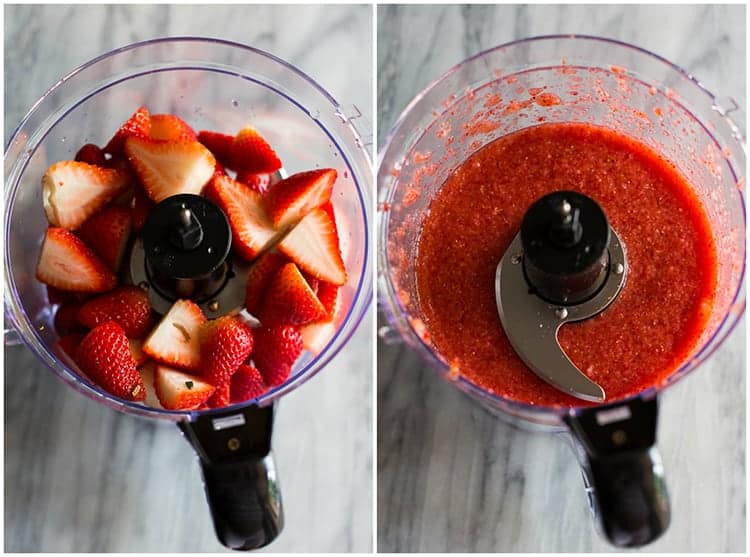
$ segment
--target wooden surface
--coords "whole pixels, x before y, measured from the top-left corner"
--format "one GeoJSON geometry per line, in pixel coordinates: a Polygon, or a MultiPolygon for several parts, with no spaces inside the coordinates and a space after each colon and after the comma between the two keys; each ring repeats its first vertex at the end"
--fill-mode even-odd
{"type": "MultiPolygon", "coordinates": [[[[576,461],[564,438],[518,430],[496,419],[423,366],[416,355],[401,345],[378,344],[378,550],[389,552],[604,552],[613,550],[596,534],[576,461]]],[[[578,33],[600,35],[631,42],[666,57],[698,76],[709,88],[745,103],[745,8],[741,6],[499,6],[382,6],[378,13],[378,114],[380,144],[402,110],[418,92],[456,63],[486,48],[523,37],[557,33],[578,33]]],[[[666,535],[646,549],[652,551],[744,552],[746,539],[745,426],[745,348],[744,321],[706,365],[663,395],[659,439],[672,501],[672,523],[666,535]]]]}
{"type": "MultiPolygon", "coordinates": [[[[99,405],[63,385],[22,346],[5,350],[5,550],[16,552],[62,551],[67,552],[214,552],[223,550],[214,536],[194,454],[174,425],[130,417],[99,405]]],[[[286,59],[317,79],[340,101],[358,105],[366,115],[372,113],[372,9],[368,6],[278,6],[81,6],[8,6],[5,11],[5,140],[37,98],[63,74],[103,52],[138,40],[171,35],[213,36],[254,45],[286,59]]],[[[274,443],[287,521],[282,535],[267,551],[365,552],[372,548],[372,391],[371,356],[373,332],[370,318],[365,320],[346,348],[323,372],[280,401],[274,443]]]]}

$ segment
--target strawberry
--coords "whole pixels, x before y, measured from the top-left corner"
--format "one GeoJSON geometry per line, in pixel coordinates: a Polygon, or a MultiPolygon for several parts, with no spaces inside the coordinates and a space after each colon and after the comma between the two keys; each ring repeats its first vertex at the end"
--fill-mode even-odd
{"type": "Polygon", "coordinates": [[[224,166],[217,159],[215,165],[213,177],[220,176],[228,176],[228,175],[224,166]]]}
{"type": "Polygon", "coordinates": [[[261,322],[264,326],[271,327],[283,325],[299,325],[307,323],[323,318],[326,314],[325,309],[294,263],[286,263],[273,278],[266,292],[264,301],[259,316],[261,322]]]}
{"type": "Polygon", "coordinates": [[[81,239],[97,253],[100,257],[113,271],[117,272],[122,264],[130,236],[132,219],[130,209],[122,206],[110,205],[84,223],[78,233],[81,239]]]}
{"type": "Polygon", "coordinates": [[[198,141],[204,145],[208,150],[212,152],[216,159],[224,166],[231,167],[231,155],[232,145],[234,141],[234,136],[229,135],[216,132],[203,130],[198,133],[198,141]]]}
{"type": "Polygon", "coordinates": [[[312,210],[322,206],[329,201],[337,173],[335,169],[325,168],[298,173],[276,183],[269,190],[266,199],[266,208],[276,228],[283,227],[298,221],[312,210]]]}
{"type": "Polygon", "coordinates": [[[58,339],[57,344],[71,359],[75,360],[76,351],[81,342],[85,337],[87,333],[77,332],[62,336],[58,339]]]}
{"type": "Polygon", "coordinates": [[[345,284],[347,277],[340,251],[335,222],[324,209],[315,209],[306,215],[287,235],[278,245],[278,249],[292,260],[304,271],[315,277],[335,285],[345,284]]]}
{"type": "Polygon", "coordinates": [[[138,339],[143,338],[150,330],[153,324],[148,294],[140,288],[133,286],[122,286],[110,292],[86,302],[80,309],[78,315],[79,322],[90,329],[104,322],[113,321],[122,327],[128,337],[138,339]]]}
{"type": "Polygon", "coordinates": [[[129,348],[132,356],[135,362],[137,367],[144,365],[148,361],[148,357],[143,351],[143,341],[141,340],[129,338],[129,348]]]}
{"type": "Polygon", "coordinates": [[[332,319],[335,314],[339,297],[339,293],[340,287],[324,281],[320,281],[318,287],[317,296],[324,308],[328,319],[332,319]]]}
{"type": "Polygon", "coordinates": [[[247,325],[232,317],[224,316],[215,320],[207,322],[200,328],[200,350],[201,374],[206,380],[215,385],[223,385],[237,369],[249,356],[253,347],[253,335],[251,330],[247,325]]]}
{"type": "Polygon", "coordinates": [[[284,326],[271,328],[264,327],[255,330],[255,346],[253,354],[253,361],[263,377],[265,384],[270,387],[275,387],[285,382],[288,378],[292,367],[302,351],[302,340],[298,329],[293,326],[284,326]]]}
{"type": "Polygon", "coordinates": [[[79,304],[70,302],[63,304],[57,309],[54,320],[54,327],[58,335],[63,336],[79,332],[86,332],[86,329],[78,322],[77,315],[81,306],[79,304]]]}
{"type": "Polygon", "coordinates": [[[319,287],[320,281],[316,278],[308,274],[309,273],[302,272],[302,275],[312,291],[317,295],[319,287]]]}
{"type": "Polygon", "coordinates": [[[265,174],[251,173],[243,171],[238,171],[237,173],[236,180],[245,184],[255,191],[264,196],[270,187],[271,179],[271,175],[266,173],[265,174]]]}
{"type": "Polygon", "coordinates": [[[215,387],[197,377],[163,365],[157,365],[155,372],[155,388],[157,397],[164,408],[171,410],[191,410],[196,409],[209,399],[215,391],[215,387]]]}
{"type": "Polygon", "coordinates": [[[193,129],[184,121],[175,115],[169,114],[157,114],[151,116],[151,127],[149,135],[152,139],[171,141],[197,141],[198,139],[193,129]]]}
{"type": "Polygon", "coordinates": [[[104,153],[97,145],[90,143],[85,145],[75,154],[75,161],[81,162],[102,167],[105,167],[107,162],[105,158],[104,153]]]}
{"type": "Polygon", "coordinates": [[[117,278],[104,262],[89,249],[76,235],[62,228],[50,227],[46,233],[36,270],[36,277],[39,281],[59,289],[80,292],[105,292],[114,288],[117,284],[117,278]]]}
{"type": "Polygon", "coordinates": [[[47,295],[49,304],[53,305],[56,304],[61,304],[65,303],[74,299],[74,295],[70,292],[60,290],[51,286],[47,286],[47,295]]]}
{"type": "Polygon", "coordinates": [[[129,400],[144,400],[146,394],[143,382],[130,352],[127,336],[121,327],[113,322],[107,322],[99,325],[86,335],[77,348],[74,360],[88,377],[113,395],[129,400]]]}
{"type": "Polygon", "coordinates": [[[131,174],[131,168],[128,162],[123,153],[123,154],[112,155],[107,159],[105,161],[105,167],[107,168],[125,171],[131,174]]]}
{"type": "Polygon", "coordinates": [[[149,335],[144,342],[143,349],[146,354],[157,361],[174,366],[191,370],[197,370],[200,365],[200,352],[199,331],[206,319],[199,306],[188,300],[177,300],[157,326],[149,335]]]}
{"type": "Polygon", "coordinates": [[[210,408],[221,408],[227,406],[231,403],[230,386],[229,380],[216,388],[213,395],[208,399],[206,404],[210,408]]]}
{"type": "Polygon", "coordinates": [[[140,232],[144,225],[149,212],[154,204],[147,195],[140,187],[136,186],[133,191],[132,197],[129,205],[131,214],[132,231],[140,232]]]}
{"type": "Polygon", "coordinates": [[[316,355],[320,353],[327,343],[332,337],[336,329],[332,321],[328,320],[321,320],[301,326],[299,330],[302,340],[303,347],[307,350],[316,355]]]}
{"type": "Polygon", "coordinates": [[[131,136],[125,140],[125,152],[129,161],[139,178],[146,192],[153,201],[157,203],[171,196],[184,193],[199,194],[214,172],[215,160],[213,155],[202,145],[196,141],[161,141],[148,138],[140,138],[131,136]]]}
{"type": "Polygon", "coordinates": [[[282,167],[282,163],[275,152],[266,141],[254,128],[247,126],[238,132],[233,141],[231,148],[231,158],[229,166],[234,169],[252,173],[272,173],[278,170],[282,167]]]}
{"type": "Polygon", "coordinates": [[[151,129],[150,115],[148,110],[144,107],[140,107],[120,128],[104,148],[104,151],[113,155],[122,155],[125,141],[128,137],[148,137],[151,129]]]}
{"type": "Polygon", "coordinates": [[[259,371],[254,367],[247,365],[241,365],[237,371],[232,377],[231,384],[230,398],[232,403],[240,403],[257,398],[267,391],[268,389],[259,371]]]}
{"type": "Polygon", "coordinates": [[[263,208],[260,195],[247,186],[228,177],[214,177],[205,192],[206,196],[220,207],[228,218],[232,232],[232,241],[235,251],[244,258],[251,260],[275,242],[280,233],[275,231],[263,208]]]}
{"type": "Polygon", "coordinates": [[[259,313],[267,289],[273,278],[287,260],[281,254],[274,252],[267,252],[256,259],[249,272],[247,281],[246,292],[245,306],[248,311],[255,316],[259,313]]]}
{"type": "Polygon", "coordinates": [[[61,161],[50,166],[46,171],[42,179],[42,190],[43,205],[48,219],[51,225],[68,229],[75,229],[119,194],[126,190],[130,183],[130,174],[126,171],[104,168],[77,161],[61,161]]]}
{"type": "Polygon", "coordinates": [[[156,394],[155,387],[155,379],[156,363],[152,361],[147,361],[145,364],[138,368],[138,370],[142,378],[146,390],[146,394],[144,404],[150,407],[161,409],[163,408],[156,394]]]}

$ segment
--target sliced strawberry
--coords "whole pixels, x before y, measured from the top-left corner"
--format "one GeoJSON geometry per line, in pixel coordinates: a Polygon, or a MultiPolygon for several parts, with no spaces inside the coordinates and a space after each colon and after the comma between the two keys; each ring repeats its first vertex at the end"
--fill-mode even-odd
{"type": "Polygon", "coordinates": [[[155,379],[156,363],[149,360],[138,369],[143,381],[146,390],[146,394],[144,404],[150,407],[161,409],[163,408],[156,394],[155,387],[155,379]]]}
{"type": "Polygon", "coordinates": [[[340,251],[335,223],[324,209],[315,209],[309,213],[296,225],[278,245],[278,249],[296,263],[304,271],[317,278],[336,285],[344,284],[347,277],[340,251]]]}
{"type": "Polygon", "coordinates": [[[248,365],[241,365],[237,371],[232,377],[231,382],[231,393],[230,398],[232,403],[240,403],[257,398],[268,390],[261,374],[256,368],[248,365]]]}
{"type": "Polygon", "coordinates": [[[123,154],[112,155],[107,159],[105,161],[105,167],[107,168],[114,169],[127,172],[132,175],[132,170],[128,162],[123,153],[123,154]]]}
{"type": "Polygon", "coordinates": [[[184,121],[175,115],[169,114],[157,114],[151,116],[151,127],[149,135],[152,139],[171,141],[197,141],[198,139],[193,129],[184,121]]]}
{"type": "Polygon", "coordinates": [[[90,143],[85,145],[75,154],[75,161],[81,162],[102,167],[105,167],[107,162],[105,158],[104,153],[97,145],[90,143]]]}
{"type": "Polygon", "coordinates": [[[74,230],[115,197],[127,189],[130,183],[130,173],[123,171],[99,167],[82,162],[70,161],[61,161],[49,167],[42,178],[42,189],[43,205],[48,219],[51,225],[74,230]]]}
{"type": "Polygon", "coordinates": [[[121,127],[110,140],[105,147],[104,151],[113,155],[121,155],[123,152],[124,143],[127,137],[148,137],[150,132],[151,124],[149,111],[144,107],[140,107],[121,127]]]}
{"type": "Polygon", "coordinates": [[[215,165],[213,177],[220,176],[228,176],[228,175],[224,166],[217,159],[215,165]]]}
{"type": "Polygon", "coordinates": [[[199,306],[188,300],[177,300],[157,326],[144,341],[143,349],[146,354],[157,361],[174,366],[191,370],[198,370],[200,365],[200,351],[199,330],[206,319],[199,306]]]}
{"type": "Polygon", "coordinates": [[[138,339],[142,338],[151,330],[153,323],[151,307],[147,293],[140,288],[133,286],[123,286],[87,302],[80,308],[78,315],[79,322],[90,329],[104,322],[113,321],[122,327],[128,337],[138,339]]]}
{"type": "Polygon", "coordinates": [[[130,352],[127,336],[121,327],[112,321],[97,326],[82,340],[76,351],[75,361],[84,373],[93,381],[110,393],[121,398],[129,400],[144,400],[146,394],[143,382],[130,352]]]}
{"type": "Polygon", "coordinates": [[[248,311],[255,316],[258,316],[267,289],[273,278],[276,274],[287,261],[284,256],[276,252],[267,252],[256,259],[249,272],[247,281],[245,306],[248,311]]]}
{"type": "Polygon", "coordinates": [[[302,271],[302,275],[312,291],[317,295],[319,287],[321,281],[315,277],[314,277],[307,273],[303,272],[302,271]]]}
{"type": "Polygon", "coordinates": [[[206,196],[219,206],[225,213],[229,221],[232,232],[232,241],[235,251],[244,258],[251,260],[274,243],[281,233],[274,229],[263,208],[260,195],[247,186],[228,177],[214,177],[205,192],[206,196]]]}
{"type": "Polygon", "coordinates": [[[327,318],[332,319],[336,313],[339,296],[340,287],[336,285],[320,280],[317,293],[318,298],[325,309],[327,318]]]}
{"type": "Polygon", "coordinates": [[[285,326],[272,328],[263,327],[255,330],[255,345],[253,353],[253,362],[262,375],[265,383],[270,387],[278,386],[288,379],[292,366],[299,356],[303,348],[300,334],[297,328],[293,326],[285,326]]]}
{"type": "Polygon", "coordinates": [[[265,201],[268,213],[277,228],[297,222],[312,210],[320,207],[329,201],[333,187],[337,177],[336,169],[325,168],[298,173],[276,183],[269,190],[265,201]]]}
{"type": "Polygon", "coordinates": [[[249,356],[253,347],[253,335],[251,330],[247,325],[232,317],[224,316],[215,320],[207,322],[200,328],[200,348],[201,376],[214,385],[222,385],[228,382],[231,376],[237,369],[249,356]]]}
{"type": "Polygon", "coordinates": [[[334,334],[336,329],[332,321],[328,320],[323,320],[310,323],[299,327],[299,330],[302,340],[303,347],[315,355],[319,354],[334,334]]]}
{"type": "Polygon", "coordinates": [[[143,350],[143,341],[141,340],[129,338],[129,348],[132,356],[135,362],[137,367],[144,365],[148,361],[148,357],[143,350]]]}
{"type": "Polygon", "coordinates": [[[286,263],[273,278],[266,292],[259,316],[261,323],[267,327],[272,327],[284,325],[299,325],[322,319],[326,314],[325,309],[294,263],[286,263]]]}
{"type": "Polygon", "coordinates": [[[110,205],[84,223],[78,233],[81,239],[98,254],[101,258],[113,271],[117,272],[121,265],[130,239],[132,218],[130,209],[122,206],[110,205]]]}
{"type": "Polygon", "coordinates": [[[140,232],[144,225],[149,212],[154,205],[146,193],[138,186],[133,189],[133,194],[130,203],[131,219],[133,232],[140,232]]]}
{"type": "Polygon", "coordinates": [[[238,132],[233,141],[231,149],[231,162],[228,166],[237,170],[252,173],[274,173],[282,167],[281,161],[275,152],[262,136],[251,126],[247,126],[238,132]]]}
{"type": "Polygon", "coordinates": [[[216,388],[213,395],[207,400],[207,407],[214,409],[228,406],[231,402],[230,383],[227,381],[216,388]]]}
{"type": "Polygon", "coordinates": [[[76,236],[72,233],[62,228],[51,227],[47,230],[36,270],[36,277],[39,281],[59,289],[78,292],[105,292],[115,287],[117,283],[117,278],[107,265],[76,236]]]}
{"type": "Polygon", "coordinates": [[[87,333],[87,330],[79,323],[77,317],[81,305],[73,302],[69,302],[64,304],[63,304],[57,309],[54,320],[55,331],[61,336],[68,335],[79,332],[87,333]]]}
{"type": "Polygon", "coordinates": [[[146,192],[153,201],[157,203],[171,196],[184,193],[199,194],[214,173],[215,160],[213,155],[197,141],[161,141],[148,138],[131,137],[125,141],[125,151],[129,161],[139,178],[146,192]]]}
{"type": "Polygon", "coordinates": [[[58,339],[57,344],[61,350],[63,350],[69,357],[75,361],[76,351],[81,342],[87,334],[83,332],[74,333],[62,336],[58,339]]]}
{"type": "Polygon", "coordinates": [[[264,174],[250,173],[243,171],[238,171],[236,177],[237,181],[241,182],[247,185],[252,189],[262,195],[265,195],[271,184],[271,175],[266,173],[264,174]]]}
{"type": "Polygon", "coordinates": [[[199,132],[198,139],[208,150],[212,152],[216,159],[224,166],[231,168],[231,157],[232,145],[234,141],[234,136],[211,131],[204,130],[199,132]]]}
{"type": "Polygon", "coordinates": [[[157,365],[155,373],[155,388],[158,399],[164,408],[171,410],[192,410],[198,408],[211,397],[215,390],[214,386],[205,382],[200,378],[163,365],[157,365]]]}

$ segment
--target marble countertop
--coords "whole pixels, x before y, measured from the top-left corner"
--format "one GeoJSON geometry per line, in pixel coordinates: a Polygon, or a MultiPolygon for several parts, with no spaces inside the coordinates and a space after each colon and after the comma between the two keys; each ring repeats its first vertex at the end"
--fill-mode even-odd
{"type": "MultiPolygon", "coordinates": [[[[5,349],[5,551],[13,552],[214,552],[223,550],[215,538],[194,453],[172,424],[140,419],[108,410],[63,385],[22,346],[5,349]]],[[[364,114],[372,114],[372,8],[368,6],[94,6],[15,6],[5,8],[5,141],[34,101],[64,73],[101,53],[138,40],[171,35],[215,36],[256,46],[288,60],[317,79],[341,102],[358,105],[364,114]]],[[[372,549],[372,393],[371,358],[373,332],[371,320],[366,318],[349,344],[326,369],[280,403],[273,440],[286,514],[286,528],[268,552],[366,552],[372,549]]]]}
{"type": "MultiPolygon", "coordinates": [[[[378,551],[390,552],[605,552],[614,551],[596,533],[576,461],[567,443],[553,435],[521,431],[501,422],[422,366],[417,356],[401,345],[388,345],[380,341],[378,347],[378,551]]],[[[488,47],[522,37],[558,33],[575,33],[600,35],[631,42],[668,58],[697,76],[711,89],[745,102],[745,6],[509,6],[388,6],[378,8],[378,98],[379,146],[405,105],[426,85],[456,63],[488,47]]],[[[745,414],[745,320],[700,371],[674,386],[662,399],[659,440],[672,501],[672,522],[666,534],[646,550],[656,552],[744,552],[746,543],[745,414]]]]}

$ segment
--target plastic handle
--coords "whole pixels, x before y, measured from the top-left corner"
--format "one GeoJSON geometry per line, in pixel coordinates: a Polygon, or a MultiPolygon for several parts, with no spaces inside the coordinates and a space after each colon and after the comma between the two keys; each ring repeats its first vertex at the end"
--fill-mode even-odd
{"type": "Polygon", "coordinates": [[[649,400],[637,399],[613,405],[584,409],[567,418],[567,423],[577,443],[581,457],[585,480],[589,489],[592,506],[602,531],[610,543],[619,547],[638,547],[653,542],[665,532],[670,522],[669,500],[660,455],[655,446],[658,411],[658,403],[655,397],[649,400]]]}
{"type": "Polygon", "coordinates": [[[271,543],[283,529],[283,513],[280,493],[273,459],[270,447],[273,417],[273,407],[248,406],[239,410],[217,414],[199,415],[191,421],[181,422],[179,426],[199,456],[201,463],[206,494],[217,537],[224,546],[237,550],[249,550],[261,548],[271,543]]]}

